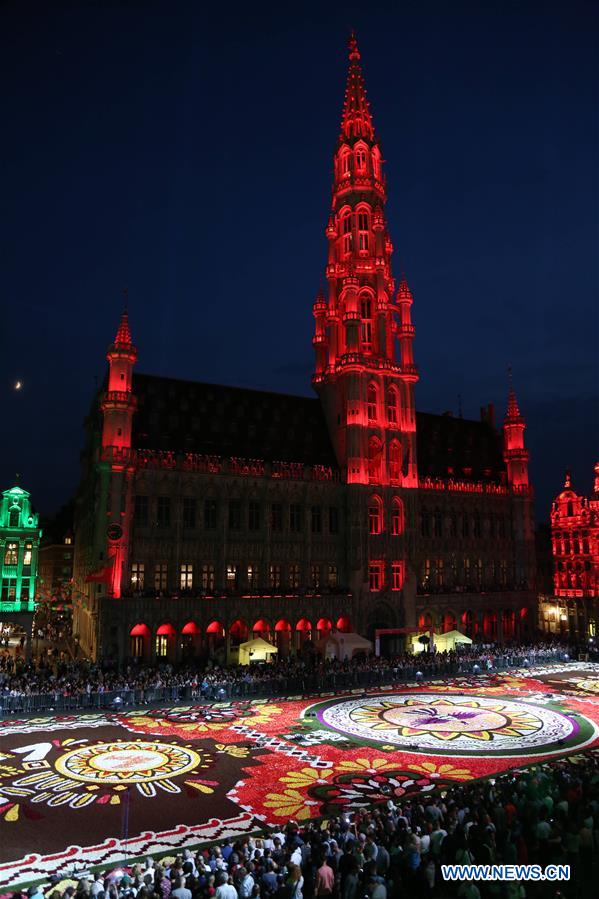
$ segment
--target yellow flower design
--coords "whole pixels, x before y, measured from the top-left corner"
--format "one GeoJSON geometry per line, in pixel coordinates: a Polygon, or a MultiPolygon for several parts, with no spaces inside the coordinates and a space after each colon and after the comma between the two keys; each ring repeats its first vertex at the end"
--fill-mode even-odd
{"type": "Polygon", "coordinates": [[[278,779],[280,782],[288,784],[292,787],[297,788],[310,787],[320,783],[326,783],[325,779],[333,773],[332,769],[318,769],[306,767],[298,771],[289,772],[284,776],[278,779]]]}
{"type": "Polygon", "coordinates": [[[309,818],[311,811],[310,806],[317,804],[312,801],[307,801],[305,798],[298,790],[287,788],[281,793],[274,793],[267,794],[264,804],[267,808],[271,808],[275,817],[288,818],[294,818],[298,820],[305,820],[309,818]]]}
{"type": "Polygon", "coordinates": [[[244,719],[244,721],[251,721],[252,724],[265,724],[269,723],[273,715],[277,715],[281,713],[282,709],[274,705],[263,705],[256,707],[255,713],[253,713],[248,719],[244,719]]]}
{"type": "Polygon", "coordinates": [[[446,777],[457,780],[466,780],[472,777],[471,772],[467,769],[457,768],[450,764],[442,764],[438,765],[432,762],[423,762],[423,763],[410,765],[410,769],[416,772],[433,778],[438,777],[446,777]]]}
{"type": "Polygon", "coordinates": [[[370,759],[364,758],[360,758],[355,760],[346,760],[341,762],[339,766],[343,773],[355,772],[356,773],[367,773],[374,774],[385,769],[394,767],[392,763],[387,759],[379,758],[370,759]]]}
{"type": "Polygon", "coordinates": [[[248,756],[250,752],[249,748],[237,746],[233,744],[228,745],[220,743],[216,743],[215,748],[219,751],[228,754],[233,757],[240,758],[244,758],[248,756]]]}

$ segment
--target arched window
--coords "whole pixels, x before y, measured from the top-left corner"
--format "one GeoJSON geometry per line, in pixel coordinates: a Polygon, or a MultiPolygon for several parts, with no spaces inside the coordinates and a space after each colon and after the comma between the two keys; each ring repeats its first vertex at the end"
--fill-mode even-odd
{"type": "Polygon", "coordinates": [[[365,210],[360,210],[357,215],[358,231],[358,250],[365,253],[369,251],[369,213],[365,210]]]}
{"type": "Polygon", "coordinates": [[[397,440],[393,440],[389,447],[389,477],[392,482],[399,482],[401,479],[401,446],[397,440]]]}
{"type": "Polygon", "coordinates": [[[350,150],[345,147],[340,156],[340,173],[341,177],[349,177],[351,171],[350,154],[350,150]]]}
{"type": "Polygon", "coordinates": [[[360,308],[361,316],[361,348],[363,352],[372,352],[372,335],[373,331],[372,312],[372,302],[370,296],[362,296],[360,308]]]}
{"type": "Polygon", "coordinates": [[[374,178],[380,181],[381,179],[381,161],[380,152],[376,146],[372,151],[372,159],[374,178]]]}
{"type": "Polygon", "coordinates": [[[352,238],[352,217],[351,213],[348,209],[342,216],[341,224],[342,246],[343,257],[347,257],[351,254],[353,245],[352,238]]]}
{"type": "Polygon", "coordinates": [[[366,172],[366,168],[367,160],[366,150],[362,147],[358,147],[355,151],[355,164],[357,172],[362,174],[366,172]]]}
{"type": "Polygon", "coordinates": [[[388,422],[391,424],[398,424],[398,394],[396,386],[392,386],[388,389],[387,398],[387,412],[388,422]]]}
{"type": "Polygon", "coordinates": [[[383,527],[383,519],[382,502],[379,496],[372,496],[370,499],[368,509],[368,514],[369,534],[374,535],[382,533],[383,527]]]}
{"type": "Polygon", "coordinates": [[[391,512],[391,532],[393,536],[398,536],[402,534],[404,528],[403,513],[403,503],[399,497],[394,497],[392,501],[391,512]]]}
{"type": "Polygon", "coordinates": [[[573,514],[573,504],[570,500],[567,504],[567,516],[572,518],[573,514]]]}
{"type": "Polygon", "coordinates": [[[368,477],[370,483],[380,483],[381,477],[382,442],[375,436],[372,436],[369,441],[368,452],[368,477]]]}
{"type": "Polygon", "coordinates": [[[19,522],[20,510],[17,506],[10,509],[9,520],[9,527],[14,528],[19,527],[19,522]]]}
{"type": "Polygon", "coordinates": [[[367,415],[369,423],[377,420],[377,389],[375,385],[369,384],[367,391],[367,415]]]}

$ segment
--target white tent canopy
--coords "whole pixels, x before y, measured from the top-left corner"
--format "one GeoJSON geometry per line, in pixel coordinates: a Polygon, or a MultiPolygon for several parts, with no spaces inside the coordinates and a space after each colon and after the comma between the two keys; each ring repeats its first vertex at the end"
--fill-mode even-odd
{"type": "Polygon", "coordinates": [[[239,647],[239,664],[244,665],[250,664],[250,662],[263,661],[268,661],[270,656],[279,653],[277,648],[260,637],[241,643],[239,647]]]}
{"type": "Polygon", "coordinates": [[[347,633],[336,631],[324,637],[316,643],[316,648],[324,654],[326,658],[334,658],[342,661],[347,658],[352,659],[354,655],[360,652],[367,653],[372,652],[373,647],[373,643],[355,632],[347,633]]]}
{"type": "Polygon", "coordinates": [[[422,634],[416,634],[411,637],[412,645],[412,652],[417,653],[427,650],[431,650],[434,646],[437,652],[453,651],[457,645],[464,644],[472,644],[472,640],[467,636],[456,630],[440,634],[429,631],[422,634]],[[426,647],[418,641],[420,636],[426,636],[430,638],[430,642],[426,647]]]}

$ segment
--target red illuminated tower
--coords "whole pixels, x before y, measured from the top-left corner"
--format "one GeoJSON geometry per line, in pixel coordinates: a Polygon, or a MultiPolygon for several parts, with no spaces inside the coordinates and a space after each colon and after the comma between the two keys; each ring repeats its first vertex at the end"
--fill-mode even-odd
{"type": "Polygon", "coordinates": [[[328,299],[320,295],[314,303],[316,366],[313,382],[321,398],[340,465],[347,468],[347,483],[417,487],[413,385],[418,379],[412,353],[413,328],[410,317],[412,296],[404,279],[395,300],[395,284],[391,269],[392,246],[384,213],[386,198],[381,152],[368,105],[356,39],[353,35],[349,43],[350,62],[340,133],[334,157],[334,179],[332,208],[326,232],[329,244],[327,269],[328,299]]]}
{"type": "Polygon", "coordinates": [[[114,341],[108,349],[107,358],[109,363],[108,384],[102,402],[103,423],[101,459],[102,473],[101,483],[105,496],[105,503],[100,506],[106,509],[106,534],[99,533],[100,542],[106,547],[104,552],[106,579],[109,594],[120,598],[123,568],[126,563],[129,538],[129,529],[132,474],[131,444],[132,420],[137,405],[132,390],[133,367],[137,359],[137,351],[132,342],[127,312],[124,311],[114,341]]]}
{"type": "Polygon", "coordinates": [[[410,312],[412,296],[404,278],[396,297],[391,265],[392,245],[385,216],[386,193],[381,151],[368,104],[356,38],[352,35],[349,42],[349,68],[340,132],[334,156],[334,179],[331,211],[326,231],[328,242],[328,298],[319,294],[314,305],[316,366],[313,383],[322,403],[336,455],[349,485],[363,485],[353,496],[355,522],[359,520],[373,494],[381,504],[381,526],[370,533],[378,539],[349,548],[357,574],[378,565],[381,587],[390,582],[392,560],[397,567],[397,546],[385,545],[381,538],[391,517],[391,494],[398,495],[401,489],[418,487],[414,385],[419,380],[412,353],[414,331],[410,312]]]}
{"type": "Polygon", "coordinates": [[[529,483],[528,470],[529,453],[524,444],[525,420],[521,414],[515,392],[512,385],[510,372],[510,385],[506,415],[503,423],[504,459],[506,464],[508,485],[514,497],[514,508],[517,512],[513,516],[513,523],[515,542],[515,573],[520,586],[526,585],[529,589],[533,589],[534,584],[530,582],[535,570],[535,556],[533,507],[531,502],[532,490],[529,483]]]}
{"type": "Polygon", "coordinates": [[[517,491],[519,487],[526,493],[529,488],[528,467],[529,453],[524,444],[524,432],[527,424],[520,412],[516,396],[512,386],[510,386],[507,409],[503,427],[504,437],[504,458],[506,465],[509,486],[517,491]]]}

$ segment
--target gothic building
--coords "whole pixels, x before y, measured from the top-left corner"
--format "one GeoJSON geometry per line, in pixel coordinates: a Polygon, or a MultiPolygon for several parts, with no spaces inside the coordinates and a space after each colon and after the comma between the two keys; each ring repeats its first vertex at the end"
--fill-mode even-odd
{"type": "Polygon", "coordinates": [[[403,646],[403,636],[418,627],[462,631],[490,639],[512,639],[534,626],[534,532],[523,418],[511,388],[502,436],[495,428],[491,406],[475,421],[416,412],[414,391],[419,376],[413,355],[412,294],[404,277],[397,288],[391,269],[392,244],[385,217],[386,192],[382,156],[366,97],[358,47],[352,37],[340,134],[334,154],[333,202],[325,233],[328,241],[327,290],[314,301],[315,399],[162,378],[134,372],[137,356],[126,312],[108,352],[108,376],[88,418],[83,474],[77,498],[75,580],[83,599],[76,610],[75,626],[84,649],[93,656],[177,657],[213,653],[234,659],[235,647],[253,633],[276,642],[281,653],[293,652],[335,628],[376,636],[389,651],[403,646]]]}
{"type": "Polygon", "coordinates": [[[599,620],[599,461],[594,468],[595,475],[593,495],[589,498],[578,494],[573,490],[570,472],[566,472],[564,487],[552,504],[551,517],[551,540],[554,570],[553,578],[554,587],[552,596],[544,596],[539,609],[541,627],[547,631],[585,639],[598,637],[599,620]]]}
{"type": "MultiPolygon", "coordinates": [[[[0,545],[2,553],[2,564],[0,568],[0,625],[16,625],[29,636],[33,619],[37,586],[39,546],[42,531],[39,527],[39,518],[30,501],[30,494],[17,483],[11,488],[3,491],[0,503],[0,545]]],[[[31,643],[28,638],[26,646],[26,655],[31,653],[31,643]]]]}

